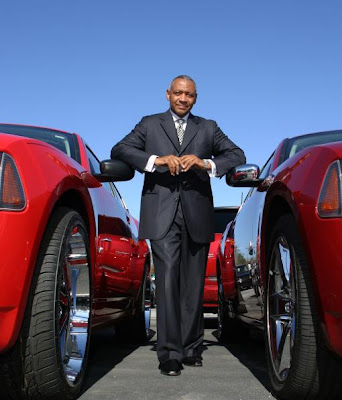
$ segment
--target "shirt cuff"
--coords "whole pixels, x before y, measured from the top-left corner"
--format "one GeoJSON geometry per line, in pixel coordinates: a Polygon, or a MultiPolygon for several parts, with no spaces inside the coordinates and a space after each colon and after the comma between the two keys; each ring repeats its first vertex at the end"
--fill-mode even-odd
{"type": "Polygon", "coordinates": [[[149,172],[153,173],[154,172],[156,168],[154,164],[155,160],[159,157],[156,155],[151,155],[149,158],[147,163],[144,169],[145,172],[149,172]]]}
{"type": "Polygon", "coordinates": [[[212,178],[217,176],[216,171],[216,165],[213,160],[209,159],[205,159],[204,161],[208,161],[211,165],[211,169],[209,170],[207,170],[209,177],[211,177],[212,178]]]}

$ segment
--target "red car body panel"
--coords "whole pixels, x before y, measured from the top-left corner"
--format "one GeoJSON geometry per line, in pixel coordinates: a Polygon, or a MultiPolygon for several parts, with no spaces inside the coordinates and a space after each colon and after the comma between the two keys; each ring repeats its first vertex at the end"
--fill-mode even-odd
{"type": "Polygon", "coordinates": [[[236,276],[234,266],[234,242],[230,235],[231,229],[233,222],[230,222],[227,226],[226,230],[222,235],[221,243],[218,249],[218,258],[220,266],[220,271],[222,279],[223,288],[226,298],[234,298],[236,294],[236,276]]]}
{"type": "Polygon", "coordinates": [[[6,352],[16,341],[20,330],[33,275],[44,233],[52,213],[57,206],[62,205],[74,208],[81,214],[88,228],[90,247],[91,268],[93,292],[93,311],[92,326],[100,325],[128,312],[134,312],[134,308],[130,307],[138,293],[143,275],[145,264],[149,258],[149,250],[145,241],[138,240],[136,223],[121,203],[121,199],[110,194],[99,181],[90,174],[90,166],[84,141],[75,133],[82,165],[51,145],[37,140],[24,137],[0,133],[0,152],[4,152],[12,156],[16,164],[23,185],[26,198],[26,207],[21,211],[0,210],[0,233],[1,241],[0,264],[0,281],[2,285],[0,293],[0,353],[6,352]]]}
{"type": "Polygon", "coordinates": [[[204,299],[203,303],[205,308],[217,307],[218,296],[217,281],[217,261],[218,249],[221,241],[222,233],[215,233],[215,240],[210,243],[207,265],[206,270],[204,292],[204,299]]]}
{"type": "MultiPolygon", "coordinates": [[[[234,251],[250,245],[256,265],[260,274],[258,285],[262,297],[265,283],[267,242],[275,213],[280,209],[285,209],[293,215],[296,221],[307,259],[315,297],[316,307],[327,346],[339,356],[342,356],[342,256],[341,252],[342,234],[342,218],[321,218],[317,212],[317,202],[327,170],[334,161],[342,159],[342,142],[336,142],[305,148],[282,163],[280,157],[285,141],[283,141],[275,151],[269,173],[271,177],[270,183],[265,186],[261,185],[251,197],[260,196],[259,203],[253,203],[250,212],[248,208],[253,200],[248,200],[242,207],[241,213],[223,237],[223,241],[219,250],[220,267],[223,280],[223,285],[226,299],[233,299],[237,297],[238,287],[234,275],[234,271],[237,254],[230,258],[228,254],[232,252],[230,247],[234,242],[234,251]],[[249,225],[259,220],[259,226],[255,234],[248,236],[249,225]],[[247,219],[253,214],[254,222],[247,219]],[[242,240],[242,231],[247,237],[242,240]],[[261,205],[257,211],[255,204],[261,205]],[[264,192],[264,198],[261,197],[264,192]]],[[[263,319],[263,308],[261,303],[259,314],[263,319]]]]}
{"type": "Polygon", "coordinates": [[[342,159],[342,143],[332,143],[325,145],[312,147],[299,153],[280,166],[280,171],[275,170],[276,181],[280,182],[284,185],[269,191],[265,207],[265,213],[272,203],[273,198],[280,195],[287,200],[297,218],[297,225],[300,232],[309,262],[311,277],[315,289],[317,305],[321,320],[323,331],[326,335],[326,342],[333,351],[342,356],[342,298],[341,294],[342,280],[342,258],[340,249],[342,241],[342,218],[321,218],[317,213],[317,201],[327,169],[335,160],[342,159]]]}
{"type": "Polygon", "coordinates": [[[217,312],[218,296],[217,271],[218,255],[222,237],[222,232],[226,227],[227,223],[233,220],[238,210],[239,206],[228,206],[224,207],[214,207],[215,219],[215,229],[217,230],[214,241],[210,243],[205,278],[203,307],[206,312],[212,311],[217,312]]]}

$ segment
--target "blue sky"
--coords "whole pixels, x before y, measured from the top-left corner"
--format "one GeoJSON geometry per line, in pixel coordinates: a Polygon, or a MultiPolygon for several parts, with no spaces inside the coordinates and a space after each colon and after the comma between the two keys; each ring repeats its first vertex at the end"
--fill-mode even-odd
{"type": "MultiPolygon", "coordinates": [[[[45,126],[80,133],[100,159],[108,158],[112,146],[132,129],[142,116],[164,111],[169,107],[164,94],[169,82],[175,75],[188,74],[196,80],[199,94],[193,113],[216,121],[224,132],[245,151],[248,162],[262,165],[282,138],[310,132],[342,128],[342,2],[338,0],[274,0],[168,1],[62,0],[51,2],[45,0],[17,1],[1,2],[0,49],[0,121],[45,126]]],[[[133,181],[117,184],[133,215],[138,216],[143,176],[137,173],[133,181]]],[[[215,205],[236,205],[240,203],[242,190],[227,187],[224,180],[213,179],[212,183],[215,205]]]]}

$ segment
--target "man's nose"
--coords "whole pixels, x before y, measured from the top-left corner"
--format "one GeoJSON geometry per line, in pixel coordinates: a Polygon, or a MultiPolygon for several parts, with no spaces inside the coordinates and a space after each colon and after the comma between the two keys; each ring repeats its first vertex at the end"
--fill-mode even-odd
{"type": "Polygon", "coordinates": [[[181,95],[179,100],[182,102],[186,103],[187,102],[187,98],[185,94],[183,94],[181,95]]]}

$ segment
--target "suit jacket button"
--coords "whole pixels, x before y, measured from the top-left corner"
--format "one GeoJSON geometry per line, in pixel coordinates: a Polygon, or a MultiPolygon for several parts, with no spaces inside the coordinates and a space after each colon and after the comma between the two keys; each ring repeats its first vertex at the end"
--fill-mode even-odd
{"type": "Polygon", "coordinates": [[[178,201],[178,197],[177,196],[174,200],[176,203],[178,201]]]}

